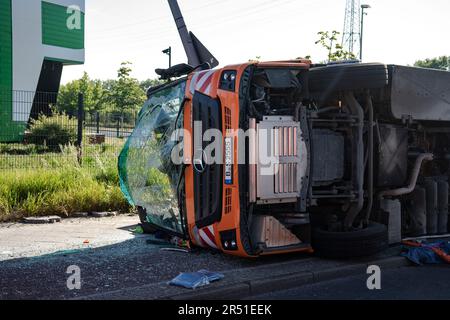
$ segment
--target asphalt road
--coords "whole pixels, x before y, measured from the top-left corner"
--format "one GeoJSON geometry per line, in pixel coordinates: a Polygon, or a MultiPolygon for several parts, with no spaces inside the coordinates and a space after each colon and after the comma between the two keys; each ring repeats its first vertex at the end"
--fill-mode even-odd
{"type": "MultiPolygon", "coordinates": [[[[204,250],[197,250],[189,254],[184,253],[161,251],[167,245],[159,246],[148,243],[149,235],[137,235],[130,232],[139,221],[138,216],[125,216],[107,218],[65,219],[59,224],[47,225],[0,224],[0,300],[11,299],[70,299],[75,298],[98,299],[156,299],[191,293],[187,290],[168,286],[167,282],[182,272],[193,272],[203,269],[222,272],[226,275],[224,280],[211,285],[211,289],[226,285],[233,285],[237,283],[248,283],[249,279],[258,280],[296,273],[310,274],[322,270],[340,270],[353,263],[367,263],[374,260],[398,256],[399,248],[392,248],[378,257],[360,261],[338,261],[318,259],[310,255],[295,255],[266,257],[259,259],[241,259],[204,250]],[[66,272],[70,266],[78,266],[81,272],[81,290],[71,290],[66,286],[70,275],[66,272]]],[[[374,297],[385,299],[403,297],[410,298],[425,294],[429,297],[450,298],[450,271],[448,267],[428,268],[424,267],[397,272],[388,270],[383,277],[383,290],[379,292],[366,292],[364,270],[355,271],[361,276],[277,293],[267,296],[253,297],[257,299],[333,299],[342,298],[357,299],[374,297]]]]}
{"type": "Polygon", "coordinates": [[[440,266],[407,267],[382,271],[381,276],[381,290],[368,290],[367,283],[368,276],[363,275],[345,278],[306,286],[299,288],[251,297],[251,300],[345,300],[450,300],[450,266],[446,265],[438,265],[440,266]]]}
{"type": "MultiPolygon", "coordinates": [[[[148,244],[149,236],[133,234],[130,230],[136,227],[139,217],[125,215],[111,218],[65,219],[62,223],[46,225],[26,225],[18,223],[0,224],[0,300],[11,299],[71,299],[150,284],[169,281],[182,272],[193,272],[203,269],[221,271],[252,267],[272,262],[274,259],[254,260],[240,259],[203,250],[191,254],[172,252],[161,252],[161,248],[168,247],[148,244]],[[67,281],[69,276],[66,272],[70,266],[78,266],[81,270],[82,290],[68,290],[67,281]]],[[[148,298],[151,299],[156,292],[149,292],[148,298]]],[[[281,261],[293,258],[281,257],[281,261]]]]}
{"type": "MultiPolygon", "coordinates": [[[[146,238],[137,238],[104,247],[83,249],[79,251],[62,252],[36,257],[30,257],[8,260],[0,262],[0,300],[45,299],[70,299],[141,286],[147,284],[165,282],[172,279],[182,272],[193,272],[203,269],[222,271],[229,269],[255,266],[257,263],[222,255],[215,255],[206,251],[191,254],[172,252],[161,252],[158,247],[146,244],[146,238]],[[70,275],[66,273],[71,266],[77,266],[81,271],[81,290],[69,290],[67,284],[70,275]]],[[[147,299],[152,299],[159,292],[148,292],[147,299]]],[[[132,294],[127,298],[133,298],[132,294]]]]}

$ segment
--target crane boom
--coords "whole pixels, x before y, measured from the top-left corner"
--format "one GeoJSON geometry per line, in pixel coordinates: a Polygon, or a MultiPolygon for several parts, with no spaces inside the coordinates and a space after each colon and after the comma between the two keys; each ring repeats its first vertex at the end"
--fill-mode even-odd
{"type": "Polygon", "coordinates": [[[196,50],[191,36],[189,33],[179,6],[177,0],[168,0],[175,22],[188,58],[188,63],[193,66],[197,66],[201,64],[201,63],[196,50]]]}
{"type": "Polygon", "coordinates": [[[180,37],[188,59],[188,64],[194,67],[198,66],[207,62],[211,68],[213,68],[219,65],[219,62],[197,38],[192,32],[189,32],[186,25],[177,0],[168,0],[169,5],[179,33],[180,37]]]}

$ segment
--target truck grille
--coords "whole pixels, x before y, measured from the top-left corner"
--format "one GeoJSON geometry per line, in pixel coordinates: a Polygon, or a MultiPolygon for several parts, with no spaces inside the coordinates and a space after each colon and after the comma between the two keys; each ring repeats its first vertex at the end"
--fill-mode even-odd
{"type": "Polygon", "coordinates": [[[212,129],[222,130],[221,108],[218,101],[200,93],[196,92],[193,101],[193,120],[198,123],[202,123],[202,137],[194,136],[195,145],[194,148],[198,147],[198,145],[202,146],[202,150],[194,150],[194,157],[202,159],[204,163],[203,167],[204,171],[194,170],[195,205],[196,223],[198,227],[204,227],[220,221],[222,213],[223,181],[223,165],[219,164],[212,164],[208,165],[203,157],[203,151],[211,142],[203,142],[203,136],[206,131],[212,129]]]}

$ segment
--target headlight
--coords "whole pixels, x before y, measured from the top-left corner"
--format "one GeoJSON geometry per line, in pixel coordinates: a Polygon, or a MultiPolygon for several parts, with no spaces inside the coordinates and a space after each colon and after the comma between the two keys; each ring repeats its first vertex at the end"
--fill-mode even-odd
{"type": "Polygon", "coordinates": [[[228,91],[235,92],[236,86],[237,72],[233,70],[225,70],[222,75],[220,83],[220,89],[228,91]]]}

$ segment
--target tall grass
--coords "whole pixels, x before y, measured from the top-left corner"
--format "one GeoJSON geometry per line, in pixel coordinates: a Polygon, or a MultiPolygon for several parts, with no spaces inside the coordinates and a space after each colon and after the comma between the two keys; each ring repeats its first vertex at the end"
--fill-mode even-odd
{"type": "Polygon", "coordinates": [[[6,221],[15,220],[27,216],[58,215],[67,217],[76,212],[109,211],[116,211],[127,212],[131,209],[120,191],[116,161],[116,157],[103,157],[99,155],[94,157],[97,164],[94,169],[81,167],[76,160],[76,148],[68,147],[62,151],[74,156],[58,158],[59,163],[49,163],[41,168],[32,170],[28,169],[2,172],[0,176],[0,221],[6,221]]]}

